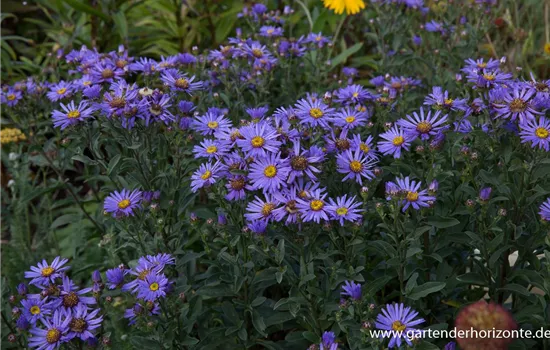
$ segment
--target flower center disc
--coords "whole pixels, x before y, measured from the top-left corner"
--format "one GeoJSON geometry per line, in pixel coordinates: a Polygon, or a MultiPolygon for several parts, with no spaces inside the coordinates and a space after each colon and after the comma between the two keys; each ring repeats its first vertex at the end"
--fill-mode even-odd
{"type": "Polygon", "coordinates": [[[348,123],[352,123],[356,120],[355,116],[349,116],[345,118],[345,121],[348,123]]]}
{"type": "Polygon", "coordinates": [[[321,210],[324,206],[324,202],[320,200],[314,200],[310,202],[310,208],[315,211],[317,211],[321,210]]]}
{"type": "Polygon", "coordinates": [[[218,127],[219,123],[216,121],[211,121],[207,123],[208,128],[212,129],[216,129],[218,127]]]}
{"type": "Polygon", "coordinates": [[[80,333],[87,329],[87,323],[84,319],[80,318],[73,318],[70,323],[69,326],[70,330],[75,332],[80,333]]]}
{"type": "Polygon", "coordinates": [[[159,286],[157,282],[155,282],[151,284],[149,288],[150,288],[151,291],[157,291],[159,288],[159,286]]]}
{"type": "Polygon", "coordinates": [[[265,143],[265,141],[263,137],[259,136],[256,136],[251,139],[251,143],[254,148],[258,148],[262,147],[265,143]]]}
{"type": "Polygon", "coordinates": [[[356,173],[362,172],[363,166],[361,163],[361,162],[354,160],[355,161],[351,161],[349,166],[350,170],[356,173]]]}
{"type": "Polygon", "coordinates": [[[392,142],[394,146],[399,146],[403,144],[404,142],[405,141],[403,136],[398,136],[394,138],[392,142]]]}
{"type": "Polygon", "coordinates": [[[208,179],[212,176],[212,172],[208,170],[207,171],[206,170],[202,176],[201,174],[201,178],[204,180],[207,180],[208,179]]]}
{"type": "Polygon", "coordinates": [[[60,88],[62,89],[58,89],[57,92],[59,95],[63,95],[67,90],[66,88],[60,88]]]}
{"type": "Polygon", "coordinates": [[[312,108],[309,113],[311,117],[317,119],[321,118],[324,114],[322,110],[318,108],[312,108]]]}
{"type": "Polygon", "coordinates": [[[395,331],[401,331],[401,332],[405,330],[406,328],[406,326],[399,321],[394,321],[392,324],[392,329],[395,331]]]}
{"type": "Polygon", "coordinates": [[[432,124],[426,121],[421,121],[423,122],[418,123],[416,130],[424,134],[429,133],[432,129],[432,124]]]}
{"type": "Polygon", "coordinates": [[[292,166],[293,170],[302,171],[308,168],[308,162],[306,158],[302,156],[296,156],[291,159],[291,168],[292,166]]]}
{"type": "Polygon", "coordinates": [[[346,215],[348,213],[348,209],[344,207],[343,207],[336,209],[336,213],[341,216],[346,215]]]}
{"type": "Polygon", "coordinates": [[[536,129],[535,134],[538,137],[542,139],[544,139],[548,138],[550,134],[549,130],[546,129],[542,127],[540,127],[536,129]]]}
{"type": "Polygon", "coordinates": [[[79,299],[78,295],[74,292],[71,292],[63,296],[63,305],[68,308],[73,307],[77,305],[79,301],[79,299]]]}
{"type": "Polygon", "coordinates": [[[216,152],[217,151],[217,147],[213,145],[212,146],[208,146],[206,149],[206,151],[208,154],[212,154],[216,152]]]}
{"type": "Polygon", "coordinates": [[[267,217],[272,211],[275,207],[275,205],[271,203],[267,203],[263,205],[262,210],[261,212],[264,217],[267,217]]]}
{"type": "Polygon", "coordinates": [[[264,175],[269,178],[273,178],[277,173],[277,168],[271,164],[264,169],[264,175]]]}
{"type": "Polygon", "coordinates": [[[522,112],[526,110],[527,108],[527,102],[519,98],[516,98],[512,100],[509,107],[511,112],[522,112]]]}
{"type": "Polygon", "coordinates": [[[176,79],[175,86],[182,89],[186,89],[189,88],[189,83],[187,79],[183,78],[176,79]]]}
{"type": "Polygon", "coordinates": [[[49,266],[47,266],[41,270],[41,273],[43,277],[48,277],[52,275],[55,271],[55,269],[49,266]]]}
{"type": "Polygon", "coordinates": [[[51,344],[56,343],[61,337],[61,333],[58,329],[54,328],[47,330],[46,339],[46,341],[51,344]]]}
{"type": "Polygon", "coordinates": [[[126,199],[124,199],[118,203],[118,208],[121,209],[125,209],[130,206],[131,203],[130,200],[126,199]]]}
{"type": "Polygon", "coordinates": [[[39,307],[35,305],[36,306],[32,306],[30,309],[31,314],[36,315],[40,313],[41,312],[40,307],[39,307]]]}
{"type": "Polygon", "coordinates": [[[409,201],[417,201],[419,197],[419,194],[417,192],[409,191],[407,194],[406,199],[409,201]]]}
{"type": "Polygon", "coordinates": [[[70,119],[74,119],[80,117],[80,112],[78,110],[74,110],[67,113],[67,117],[70,119]]]}

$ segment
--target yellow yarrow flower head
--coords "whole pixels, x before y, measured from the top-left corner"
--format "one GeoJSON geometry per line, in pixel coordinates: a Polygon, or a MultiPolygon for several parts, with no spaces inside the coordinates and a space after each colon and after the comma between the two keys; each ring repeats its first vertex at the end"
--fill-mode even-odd
{"type": "Polygon", "coordinates": [[[544,48],[544,52],[549,55],[550,55],[550,42],[546,42],[548,43],[545,43],[544,48]]]}
{"type": "Polygon", "coordinates": [[[18,129],[14,128],[5,128],[0,131],[0,143],[2,144],[15,143],[26,140],[26,136],[18,129]]]}
{"type": "Polygon", "coordinates": [[[332,10],[337,14],[342,14],[345,10],[347,15],[352,15],[356,14],[365,8],[365,4],[364,0],[323,0],[325,7],[332,10]]]}

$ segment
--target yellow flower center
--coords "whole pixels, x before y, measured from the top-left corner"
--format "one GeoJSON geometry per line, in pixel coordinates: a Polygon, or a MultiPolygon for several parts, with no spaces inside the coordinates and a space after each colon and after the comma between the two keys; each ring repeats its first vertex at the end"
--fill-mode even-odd
{"type": "Polygon", "coordinates": [[[277,173],[277,168],[271,164],[264,169],[264,175],[269,178],[273,178],[277,173]]]}
{"type": "Polygon", "coordinates": [[[251,143],[254,148],[258,148],[262,147],[265,143],[265,139],[263,137],[259,136],[256,136],[251,139],[251,143]]]}
{"type": "Polygon", "coordinates": [[[72,119],[74,119],[80,117],[80,111],[76,110],[74,110],[67,113],[67,118],[72,119]]]}
{"type": "Polygon", "coordinates": [[[267,34],[273,34],[274,33],[274,29],[268,29],[267,32],[267,34]]]}
{"type": "Polygon", "coordinates": [[[321,200],[312,200],[310,203],[310,208],[315,211],[317,211],[321,210],[324,206],[324,202],[321,200]]]}
{"type": "Polygon", "coordinates": [[[147,277],[150,272],[150,270],[146,269],[142,271],[137,275],[138,279],[143,280],[147,277]]]}
{"type": "Polygon", "coordinates": [[[359,147],[364,153],[368,153],[370,151],[370,147],[366,144],[365,143],[361,143],[359,147]]]}
{"type": "Polygon", "coordinates": [[[544,45],[544,49],[545,53],[550,54],[550,42],[549,42],[544,45]]]}
{"type": "Polygon", "coordinates": [[[252,53],[254,57],[259,58],[263,56],[263,52],[259,49],[254,49],[253,48],[252,53]]]}
{"type": "Polygon", "coordinates": [[[88,86],[92,85],[92,82],[90,81],[85,81],[82,83],[84,86],[88,86]]]}
{"type": "Polygon", "coordinates": [[[66,88],[60,88],[62,89],[58,89],[57,92],[59,95],[63,95],[67,90],[66,88]]]}
{"type": "Polygon", "coordinates": [[[40,313],[41,311],[40,307],[35,305],[30,308],[30,310],[31,314],[36,315],[40,313]]]}
{"type": "Polygon", "coordinates": [[[405,330],[406,328],[406,326],[402,323],[399,321],[394,321],[392,324],[392,329],[395,331],[399,331],[401,332],[405,330]]]}
{"type": "Polygon", "coordinates": [[[452,106],[452,105],[454,101],[454,100],[449,98],[444,100],[444,104],[447,106],[452,106]]]}
{"type": "Polygon", "coordinates": [[[482,63],[478,63],[477,66],[477,67],[482,69],[485,68],[486,68],[487,64],[488,63],[483,62],[482,63]]]}
{"type": "Polygon", "coordinates": [[[509,107],[511,112],[521,112],[526,111],[528,103],[523,100],[519,98],[514,98],[511,102],[509,107]]]}
{"type": "Polygon", "coordinates": [[[232,188],[233,189],[239,191],[243,189],[245,187],[245,183],[244,179],[240,178],[237,179],[229,181],[232,188]]]}
{"type": "Polygon", "coordinates": [[[220,124],[216,121],[211,121],[207,123],[208,128],[212,129],[216,129],[219,125],[220,124]]]}
{"type": "Polygon", "coordinates": [[[56,343],[61,337],[61,333],[58,329],[54,328],[47,330],[46,339],[46,341],[51,344],[56,343]]]}
{"type": "Polygon", "coordinates": [[[429,133],[432,129],[432,125],[430,122],[426,121],[423,121],[417,124],[416,130],[424,134],[429,133]]]}
{"type": "Polygon", "coordinates": [[[202,179],[205,180],[209,179],[212,175],[212,172],[208,170],[204,172],[201,176],[202,179]]]}
{"type": "Polygon", "coordinates": [[[299,192],[298,195],[299,198],[304,199],[308,197],[309,195],[307,191],[305,190],[303,190],[299,192]]]}
{"type": "Polygon", "coordinates": [[[49,266],[47,266],[41,270],[41,275],[44,277],[48,277],[52,275],[55,271],[55,269],[49,266]]]}
{"type": "Polygon", "coordinates": [[[312,108],[309,113],[311,117],[317,119],[321,118],[324,114],[321,109],[317,108],[312,108]]]}
{"type": "Polygon", "coordinates": [[[159,284],[156,282],[155,282],[153,283],[149,286],[149,289],[152,291],[157,291],[159,288],[159,284]]]}
{"type": "Polygon", "coordinates": [[[494,81],[495,79],[495,75],[490,73],[486,74],[483,75],[483,76],[486,80],[490,81],[494,81]]]}
{"type": "Polygon", "coordinates": [[[341,216],[343,216],[347,214],[348,213],[348,209],[344,207],[343,207],[336,209],[336,213],[341,216]]]}
{"type": "Polygon", "coordinates": [[[409,201],[417,201],[419,197],[419,196],[418,192],[408,191],[407,194],[406,199],[409,201]]]}
{"type": "Polygon", "coordinates": [[[78,295],[74,292],[70,292],[70,293],[63,296],[63,305],[66,307],[70,308],[75,306],[79,303],[79,299],[78,295]]]}
{"type": "Polygon", "coordinates": [[[545,139],[549,137],[550,132],[549,130],[542,127],[538,127],[535,132],[535,135],[540,138],[543,139],[545,139]]]}
{"type": "Polygon", "coordinates": [[[275,209],[275,205],[271,203],[265,203],[262,208],[261,212],[264,217],[266,217],[275,209]]]}
{"type": "Polygon", "coordinates": [[[357,98],[359,95],[359,93],[357,92],[355,92],[351,95],[355,98],[357,98]]]}
{"type": "Polygon", "coordinates": [[[80,333],[84,332],[86,330],[88,326],[86,320],[82,318],[74,318],[73,316],[73,318],[69,324],[69,326],[70,330],[75,332],[80,333]]]}
{"type": "Polygon", "coordinates": [[[405,141],[403,136],[396,136],[393,140],[392,142],[394,146],[398,146],[402,145],[405,141]]]}
{"type": "Polygon", "coordinates": [[[362,172],[363,166],[361,163],[361,162],[354,160],[355,161],[351,161],[349,165],[350,170],[356,173],[362,172]]]}
{"type": "Polygon", "coordinates": [[[118,203],[118,208],[121,209],[125,209],[130,206],[131,203],[129,199],[124,199],[118,203]]]}
{"type": "Polygon", "coordinates": [[[12,101],[16,99],[16,95],[14,94],[8,94],[7,99],[10,101],[12,101]]]}
{"type": "Polygon", "coordinates": [[[183,78],[180,78],[176,80],[175,85],[177,88],[186,89],[189,87],[189,83],[187,79],[183,78]]]}
{"type": "Polygon", "coordinates": [[[345,118],[345,121],[348,123],[352,123],[356,120],[355,116],[349,116],[345,118]]]}
{"type": "Polygon", "coordinates": [[[206,148],[206,152],[209,154],[212,154],[216,152],[217,151],[217,147],[215,145],[211,145],[206,148]]]}

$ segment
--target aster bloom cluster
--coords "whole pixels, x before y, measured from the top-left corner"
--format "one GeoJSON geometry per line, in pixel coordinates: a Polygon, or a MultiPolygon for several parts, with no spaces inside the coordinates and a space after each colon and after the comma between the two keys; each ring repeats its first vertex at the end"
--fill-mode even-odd
{"type": "Polygon", "coordinates": [[[63,344],[80,340],[90,344],[97,343],[95,332],[101,325],[103,318],[97,305],[96,294],[92,287],[80,289],[66,274],[70,267],[66,265],[68,260],[57,257],[50,263],[44,260],[35,266],[31,266],[30,271],[25,272],[25,278],[30,279],[28,286],[22,282],[17,288],[20,303],[20,307],[16,307],[11,311],[16,319],[16,326],[20,331],[30,333],[29,346],[33,348],[46,349],[50,350],[59,348],[63,344]],[[39,289],[38,293],[30,294],[28,289],[32,286],[39,289]]]}
{"type": "Polygon", "coordinates": [[[131,292],[136,298],[132,306],[125,311],[124,317],[128,319],[130,324],[134,324],[142,317],[148,317],[160,314],[159,300],[166,297],[167,293],[171,290],[172,283],[163,272],[166,266],[175,264],[175,259],[169,254],[164,253],[155,255],[149,255],[139,258],[135,267],[128,269],[123,265],[106,271],[107,282],[108,290],[119,289],[124,292],[131,292]],[[131,278],[129,282],[126,281],[131,278]]]}

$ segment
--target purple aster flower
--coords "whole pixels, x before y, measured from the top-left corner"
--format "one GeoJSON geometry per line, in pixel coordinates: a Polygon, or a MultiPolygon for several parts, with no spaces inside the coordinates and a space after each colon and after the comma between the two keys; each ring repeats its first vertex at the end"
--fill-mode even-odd
{"type": "Polygon", "coordinates": [[[115,65],[115,63],[109,60],[105,60],[102,62],[96,63],[91,69],[90,73],[95,83],[109,82],[109,83],[113,82],[118,78],[124,75],[125,71],[115,65]]]}
{"type": "Polygon", "coordinates": [[[361,141],[361,135],[357,134],[354,134],[352,140],[351,145],[352,149],[358,149],[364,154],[368,157],[372,159],[376,159],[378,158],[375,152],[373,144],[373,137],[369,135],[365,141],[361,141]]]}
{"type": "Polygon", "coordinates": [[[393,331],[391,340],[388,345],[389,348],[400,347],[403,339],[409,346],[413,346],[411,340],[406,335],[407,330],[414,330],[417,325],[425,322],[423,318],[415,319],[418,315],[418,313],[409,307],[405,307],[402,303],[399,304],[387,304],[380,314],[377,317],[375,325],[379,330],[393,331]]]}
{"type": "Polygon", "coordinates": [[[91,115],[94,110],[92,107],[89,107],[87,101],[81,101],[77,108],[73,100],[69,104],[65,105],[62,103],[60,104],[63,111],[55,110],[53,111],[52,116],[54,127],[59,127],[63,130],[69,126],[74,125],[82,121],[86,118],[91,117],[91,115]]]}
{"type": "Polygon", "coordinates": [[[59,348],[61,344],[69,340],[67,337],[68,327],[72,317],[66,317],[62,311],[56,310],[52,318],[40,320],[46,329],[35,327],[30,329],[31,336],[29,339],[29,346],[33,348],[37,348],[41,350],[53,350],[59,348]]]}
{"type": "Polygon", "coordinates": [[[351,104],[358,104],[363,103],[368,100],[373,100],[374,96],[368,91],[360,85],[354,84],[337,90],[334,94],[336,96],[335,101],[336,102],[348,105],[351,104]]]}
{"type": "Polygon", "coordinates": [[[359,73],[357,69],[353,67],[343,67],[342,69],[342,73],[345,77],[352,78],[358,76],[358,72],[359,73]]]}
{"type": "Polygon", "coordinates": [[[166,296],[166,292],[169,284],[168,280],[164,274],[157,274],[151,273],[146,276],[144,280],[138,280],[138,292],[137,297],[152,302],[161,297],[166,296]]]}
{"type": "Polygon", "coordinates": [[[141,57],[138,62],[131,63],[128,67],[129,71],[134,72],[141,72],[145,75],[150,75],[154,73],[159,70],[158,63],[154,60],[149,58],[141,57]]]}
{"type": "Polygon", "coordinates": [[[220,173],[225,170],[225,166],[218,161],[213,166],[210,162],[206,164],[201,164],[199,168],[194,173],[191,177],[191,188],[193,192],[197,192],[201,188],[210,186],[215,183],[218,178],[220,177],[220,173]]]}
{"type": "Polygon", "coordinates": [[[329,220],[328,213],[325,200],[324,200],[327,195],[324,189],[318,189],[311,191],[309,198],[305,200],[297,197],[297,202],[296,206],[299,211],[304,222],[308,222],[313,221],[320,224],[321,219],[328,221],[329,220]]]}
{"type": "Polygon", "coordinates": [[[335,125],[346,128],[351,129],[358,127],[364,126],[368,120],[369,116],[367,112],[357,110],[353,108],[347,107],[337,111],[334,115],[333,121],[335,125]]]}
{"type": "Polygon", "coordinates": [[[79,338],[85,341],[90,338],[94,338],[94,335],[90,332],[100,327],[103,320],[102,316],[98,314],[101,309],[89,310],[86,306],[81,304],[75,308],[70,312],[67,313],[67,317],[71,319],[71,320],[68,326],[69,330],[67,337],[69,339],[79,338]]]}
{"type": "Polygon", "coordinates": [[[335,132],[336,131],[332,130],[330,136],[324,136],[326,144],[325,147],[327,152],[331,153],[332,152],[343,152],[349,150],[351,147],[351,140],[347,136],[349,129],[344,128],[338,136],[336,136],[335,132]]]}
{"type": "Polygon", "coordinates": [[[279,27],[271,26],[262,26],[260,29],[260,36],[272,38],[273,37],[278,37],[283,35],[283,28],[279,27]]]}
{"type": "Polygon", "coordinates": [[[108,289],[113,289],[122,287],[122,286],[124,282],[124,276],[128,273],[127,269],[120,268],[116,268],[110,269],[106,271],[106,276],[108,284],[108,289]]]}
{"type": "Polygon", "coordinates": [[[413,207],[415,210],[419,210],[422,207],[429,207],[429,201],[435,201],[435,197],[428,195],[427,190],[420,190],[421,183],[413,180],[411,181],[408,176],[403,179],[397,179],[397,184],[399,191],[403,193],[404,198],[399,202],[403,207],[402,211],[405,212],[409,207],[413,207]]]}
{"type": "Polygon", "coordinates": [[[466,59],[465,61],[466,65],[462,70],[461,68],[462,71],[467,73],[476,70],[480,71],[484,69],[490,69],[488,70],[498,69],[498,68],[500,64],[499,60],[494,59],[490,58],[486,63],[483,58],[482,58],[474,60],[472,59],[466,59]]]}
{"type": "Polygon", "coordinates": [[[490,197],[492,192],[492,188],[490,187],[485,187],[480,190],[479,196],[480,200],[484,202],[489,200],[490,197]]]}
{"type": "Polygon", "coordinates": [[[320,170],[312,165],[313,164],[318,163],[322,161],[322,157],[302,149],[300,145],[300,139],[296,139],[293,143],[292,153],[289,158],[290,171],[287,183],[292,183],[298,176],[298,178],[302,177],[306,175],[312,180],[316,180],[315,172],[316,173],[320,172],[320,170]]]}
{"type": "Polygon", "coordinates": [[[157,120],[163,121],[166,125],[175,120],[175,118],[169,110],[169,107],[171,107],[170,98],[169,94],[164,94],[160,92],[155,90],[152,95],[148,96],[149,110],[149,115],[146,121],[146,125],[149,125],[151,119],[156,121],[157,120]]]}
{"type": "Polygon", "coordinates": [[[264,235],[267,229],[268,221],[264,220],[257,220],[247,224],[248,229],[254,234],[258,236],[259,235],[264,235]]]}
{"type": "Polygon", "coordinates": [[[102,281],[101,274],[99,270],[94,270],[92,274],[92,281],[95,283],[101,283],[102,281]]]}
{"type": "Polygon", "coordinates": [[[199,81],[194,82],[196,76],[189,77],[185,74],[180,72],[176,69],[170,69],[162,72],[161,78],[162,82],[169,86],[171,90],[178,91],[182,91],[190,95],[195,91],[203,89],[203,82],[199,81]]]}
{"type": "Polygon", "coordinates": [[[277,130],[265,123],[266,122],[262,122],[247,126],[240,129],[241,139],[236,140],[237,144],[248,156],[255,157],[266,157],[268,153],[273,153],[277,152],[281,142],[277,140],[278,135],[277,130]]]}
{"type": "Polygon", "coordinates": [[[230,121],[221,114],[211,112],[207,112],[205,115],[196,117],[195,121],[192,124],[193,129],[203,135],[207,136],[212,135],[216,135],[223,130],[228,131],[232,126],[230,121]]]}
{"type": "Polygon", "coordinates": [[[322,338],[322,342],[320,344],[320,350],[336,350],[338,349],[338,345],[336,342],[336,337],[334,333],[335,332],[331,332],[325,331],[323,334],[322,338]]]}
{"type": "Polygon", "coordinates": [[[327,210],[331,216],[331,219],[334,220],[339,221],[340,225],[343,226],[345,221],[356,222],[361,219],[363,210],[360,209],[361,203],[357,202],[355,196],[348,198],[347,195],[342,195],[344,196],[337,197],[335,202],[332,198],[329,198],[329,203],[327,206],[327,210]]]}
{"type": "Polygon", "coordinates": [[[323,47],[327,44],[331,42],[330,37],[323,36],[322,33],[310,33],[307,37],[304,42],[307,43],[314,43],[318,48],[322,48],[323,47]]]}
{"type": "Polygon", "coordinates": [[[246,113],[250,116],[253,122],[258,122],[263,119],[268,110],[268,107],[263,106],[265,107],[252,108],[248,108],[246,109],[246,113]]]}
{"type": "Polygon", "coordinates": [[[443,34],[446,32],[444,28],[443,29],[443,24],[434,20],[431,21],[425,24],[425,27],[426,31],[431,32],[438,32],[442,34],[443,34]]]}
{"type": "Polygon", "coordinates": [[[202,157],[212,159],[218,159],[229,153],[230,149],[230,145],[228,141],[224,140],[206,139],[199,144],[201,145],[195,145],[193,149],[194,157],[196,158],[200,158],[202,157]]]}
{"type": "Polygon", "coordinates": [[[30,297],[26,299],[20,300],[23,307],[22,315],[34,326],[38,320],[48,317],[51,314],[53,306],[52,303],[47,303],[47,297],[42,299],[37,295],[34,297],[30,297]]]}
{"type": "Polygon", "coordinates": [[[19,283],[16,288],[19,295],[24,297],[25,296],[27,295],[28,291],[27,285],[23,283],[19,283]]]}
{"type": "Polygon", "coordinates": [[[64,276],[64,272],[70,268],[69,266],[64,266],[68,261],[68,259],[63,259],[58,256],[49,265],[45,259],[37,264],[37,267],[32,266],[30,267],[31,271],[25,271],[25,278],[33,278],[29,283],[35,285],[39,287],[48,285],[50,283],[54,283],[56,278],[60,278],[64,276]]]}
{"type": "Polygon", "coordinates": [[[357,283],[353,281],[345,281],[345,284],[341,287],[342,289],[341,295],[350,297],[355,300],[357,301],[361,300],[362,295],[361,284],[357,283]]]}
{"type": "Polygon", "coordinates": [[[61,82],[54,84],[50,87],[50,91],[46,94],[49,100],[53,102],[55,102],[68,97],[72,95],[73,91],[73,88],[72,83],[63,81],[59,81],[61,82]]]}
{"type": "Polygon", "coordinates": [[[21,91],[17,91],[12,88],[11,88],[6,92],[2,91],[1,96],[1,102],[8,105],[9,107],[13,107],[22,99],[23,95],[21,91]]]}
{"type": "Polygon", "coordinates": [[[346,174],[342,181],[343,182],[349,179],[353,179],[362,186],[363,178],[370,180],[374,178],[374,174],[371,170],[376,162],[376,160],[364,154],[359,148],[354,151],[348,150],[337,155],[337,162],[338,172],[342,174],[346,174]]]}
{"type": "Polygon", "coordinates": [[[475,84],[475,87],[482,88],[490,88],[496,85],[502,85],[507,84],[512,77],[512,74],[503,72],[498,69],[491,70],[489,69],[485,69],[481,70],[475,70],[467,72],[467,76],[468,82],[475,84]]]}
{"type": "Polygon", "coordinates": [[[541,215],[541,219],[546,221],[550,221],[550,198],[547,198],[547,199],[544,203],[543,202],[539,208],[540,210],[539,214],[541,215]]]}
{"type": "Polygon", "coordinates": [[[444,350],[456,350],[456,342],[452,341],[448,343],[445,346],[444,350]]]}
{"type": "Polygon", "coordinates": [[[297,116],[300,120],[300,123],[308,126],[313,127],[319,126],[325,129],[330,129],[330,123],[334,114],[334,108],[330,108],[318,98],[313,99],[309,98],[310,99],[300,99],[294,107],[297,116]]]}
{"type": "Polygon", "coordinates": [[[266,193],[272,193],[286,186],[286,179],[291,169],[290,168],[287,160],[281,160],[280,153],[276,155],[273,154],[258,158],[255,162],[251,164],[249,176],[251,183],[251,189],[262,189],[266,193]]]}
{"type": "Polygon", "coordinates": [[[246,195],[245,191],[246,185],[246,178],[242,176],[233,176],[228,179],[226,186],[228,193],[225,197],[225,199],[230,201],[239,200],[245,199],[246,195]]]}
{"type": "Polygon", "coordinates": [[[255,14],[260,15],[261,15],[267,12],[268,10],[267,6],[263,4],[259,3],[252,5],[252,10],[255,14]]]}
{"type": "Polygon", "coordinates": [[[155,255],[149,255],[140,258],[141,264],[146,263],[151,266],[153,270],[158,273],[162,272],[166,265],[175,265],[175,258],[170,254],[164,253],[160,253],[155,255]]]}
{"type": "Polygon", "coordinates": [[[140,203],[142,199],[142,192],[136,189],[132,191],[125,189],[124,188],[121,192],[115,191],[106,198],[104,202],[104,210],[108,213],[112,213],[112,217],[130,216],[134,216],[134,209],[140,208],[140,203]]]}
{"type": "Polygon", "coordinates": [[[543,149],[548,152],[550,151],[550,120],[544,117],[540,117],[538,121],[534,120],[529,121],[520,125],[520,134],[522,143],[531,142],[531,147],[534,148],[539,147],[537,148],[543,149]]]}
{"type": "Polygon", "coordinates": [[[275,221],[282,221],[286,217],[285,222],[287,225],[293,223],[297,223],[299,218],[299,212],[296,206],[297,200],[297,195],[295,191],[289,190],[277,192],[273,195],[279,202],[284,204],[283,206],[278,208],[273,211],[275,221]]]}
{"type": "Polygon", "coordinates": [[[425,116],[423,108],[420,108],[420,115],[416,112],[414,112],[412,118],[409,114],[405,117],[408,119],[401,119],[396,123],[401,126],[407,137],[413,139],[420,137],[423,141],[428,140],[431,136],[435,136],[441,132],[444,128],[444,124],[447,120],[447,115],[441,116],[441,111],[437,111],[432,115],[430,110],[425,116]]]}
{"type": "Polygon", "coordinates": [[[175,57],[177,58],[176,62],[182,65],[192,65],[197,63],[197,58],[193,55],[189,53],[180,53],[175,57]]]}
{"type": "Polygon", "coordinates": [[[380,88],[380,87],[384,86],[385,82],[385,77],[382,75],[374,77],[370,81],[370,83],[376,87],[380,88]]]}
{"type": "Polygon", "coordinates": [[[265,194],[265,200],[261,200],[257,195],[254,200],[249,202],[246,209],[246,213],[244,215],[247,221],[251,222],[262,219],[262,220],[267,221],[274,219],[274,210],[279,206],[280,202],[272,196],[268,194],[265,194]]]}
{"type": "Polygon", "coordinates": [[[505,91],[504,100],[501,104],[495,104],[496,116],[498,118],[509,118],[514,122],[517,118],[521,124],[522,123],[533,120],[537,114],[542,114],[533,108],[532,98],[536,93],[533,89],[524,88],[522,89],[510,89],[505,91]]]}
{"type": "Polygon", "coordinates": [[[412,40],[414,45],[417,46],[423,45],[422,44],[422,37],[418,35],[413,35],[413,36],[412,40]]]}
{"type": "Polygon", "coordinates": [[[444,91],[441,87],[437,86],[433,88],[432,93],[425,98],[424,105],[432,106],[437,109],[445,108],[449,110],[457,111],[458,110],[465,111],[467,108],[466,99],[453,99],[449,97],[448,91],[444,91]]]}
{"type": "Polygon", "coordinates": [[[384,133],[380,134],[380,137],[387,141],[382,141],[378,143],[378,147],[380,151],[385,155],[392,155],[396,158],[401,158],[401,152],[403,149],[409,151],[411,141],[408,137],[404,135],[404,130],[395,126],[393,128],[384,133]]]}
{"type": "Polygon", "coordinates": [[[438,181],[434,179],[429,185],[428,187],[428,191],[430,194],[434,194],[438,191],[439,185],[438,181]]]}
{"type": "Polygon", "coordinates": [[[16,328],[22,331],[24,331],[30,328],[31,324],[30,323],[24,315],[20,315],[17,319],[16,324],[16,328]]]}
{"type": "Polygon", "coordinates": [[[56,300],[57,304],[57,308],[63,306],[66,311],[73,310],[80,305],[86,306],[96,304],[96,301],[94,297],[88,297],[84,295],[92,291],[92,288],[86,288],[79,290],[77,286],[66,276],[63,279],[63,283],[60,289],[60,298],[56,300]]]}
{"type": "Polygon", "coordinates": [[[152,302],[154,303],[148,302],[145,309],[141,304],[137,303],[131,308],[125,310],[124,317],[125,318],[129,319],[129,325],[132,325],[136,323],[138,317],[146,314],[147,316],[160,315],[160,308],[158,303],[152,302]]]}
{"type": "Polygon", "coordinates": [[[82,92],[83,96],[84,96],[89,99],[98,99],[101,95],[101,90],[102,90],[100,85],[95,85],[93,86],[84,88],[82,92]]]}

